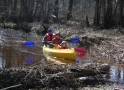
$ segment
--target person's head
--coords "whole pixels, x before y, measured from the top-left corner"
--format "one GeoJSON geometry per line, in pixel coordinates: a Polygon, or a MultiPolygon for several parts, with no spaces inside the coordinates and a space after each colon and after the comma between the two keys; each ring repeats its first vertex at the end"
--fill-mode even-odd
{"type": "Polygon", "coordinates": [[[66,46],[66,41],[62,41],[61,46],[64,47],[66,46]]]}
{"type": "Polygon", "coordinates": [[[48,28],[47,32],[50,34],[52,34],[52,29],[50,28],[48,28]]]}
{"type": "Polygon", "coordinates": [[[60,34],[58,33],[56,33],[56,38],[60,38],[60,34]]]}

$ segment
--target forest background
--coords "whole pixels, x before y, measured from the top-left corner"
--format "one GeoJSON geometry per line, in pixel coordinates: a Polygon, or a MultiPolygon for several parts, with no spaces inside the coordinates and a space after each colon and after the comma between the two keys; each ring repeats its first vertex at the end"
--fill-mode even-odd
{"type": "MultiPolygon", "coordinates": [[[[103,29],[104,28],[121,27],[123,27],[124,25],[124,21],[123,23],[124,18],[123,14],[124,2],[123,0],[0,0],[0,22],[3,23],[8,22],[12,22],[18,24],[25,22],[37,22],[50,24],[59,23],[63,24],[67,23],[68,20],[72,20],[78,21],[78,22],[82,28],[86,26],[88,27],[93,25],[99,27],[103,29]]],[[[121,31],[120,28],[119,31],[121,31]]]]}

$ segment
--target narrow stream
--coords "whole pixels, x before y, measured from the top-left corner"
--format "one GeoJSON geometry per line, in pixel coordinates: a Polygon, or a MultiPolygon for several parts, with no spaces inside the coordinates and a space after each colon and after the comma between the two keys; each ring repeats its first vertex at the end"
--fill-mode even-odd
{"type": "MultiPolygon", "coordinates": [[[[46,59],[42,52],[42,46],[43,46],[41,42],[43,36],[37,36],[36,34],[30,33],[22,33],[24,32],[17,30],[19,31],[12,30],[0,29],[0,33],[5,41],[5,42],[0,41],[0,67],[7,68],[25,67],[36,65],[38,65],[41,61],[46,59]],[[25,41],[29,41],[27,40],[31,40],[35,42],[35,45],[31,47],[25,47],[24,44],[25,41]]],[[[111,65],[110,72],[106,75],[102,76],[106,79],[112,82],[114,82],[118,83],[122,85],[124,85],[124,65],[116,64],[113,62],[109,60],[103,59],[100,58],[102,63],[107,63],[111,65]]],[[[80,59],[78,62],[66,60],[64,60],[52,57],[47,57],[47,59],[53,61],[55,63],[66,63],[70,64],[81,65],[85,63],[98,62],[98,58],[95,57],[97,56],[92,56],[92,52],[87,51],[85,58],[80,59]]],[[[75,44],[68,43],[71,47],[76,45],[78,44],[73,45],[75,44]]]]}

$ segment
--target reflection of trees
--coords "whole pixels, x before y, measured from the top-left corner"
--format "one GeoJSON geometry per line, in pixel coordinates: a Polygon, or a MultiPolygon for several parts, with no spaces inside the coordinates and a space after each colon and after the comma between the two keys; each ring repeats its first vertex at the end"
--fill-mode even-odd
{"type": "Polygon", "coordinates": [[[121,72],[118,68],[118,72],[117,75],[118,81],[121,77],[121,72]]]}
{"type": "Polygon", "coordinates": [[[123,80],[124,82],[124,71],[122,71],[123,80]]]}
{"type": "Polygon", "coordinates": [[[3,55],[3,59],[5,63],[5,67],[11,67],[12,65],[11,66],[12,61],[10,60],[12,60],[12,56],[13,50],[11,46],[9,47],[4,47],[2,51],[3,55]]]}
{"type": "Polygon", "coordinates": [[[112,79],[113,81],[113,79],[117,81],[120,81],[121,78],[123,81],[124,73],[122,76],[123,70],[120,70],[118,66],[118,69],[114,68],[110,71],[112,72],[108,72],[106,75],[107,80],[108,79],[112,79]]]}
{"type": "Polygon", "coordinates": [[[41,47],[40,49],[34,46],[35,47],[25,47],[21,44],[16,45],[18,44],[17,43],[15,44],[14,42],[14,44],[10,42],[9,42],[11,46],[6,46],[0,47],[0,53],[3,55],[1,55],[3,67],[9,68],[14,67],[20,67],[24,66],[24,60],[26,56],[31,56],[34,60],[36,65],[37,62],[37,65],[40,59],[41,61],[41,53],[40,55],[39,51],[41,51],[41,47]],[[28,52],[21,52],[21,50],[25,50],[28,52]],[[38,53],[38,56],[37,54],[38,53]]]}
{"type": "Polygon", "coordinates": [[[110,79],[110,77],[111,73],[109,71],[106,75],[106,78],[109,79],[110,79]]]}
{"type": "Polygon", "coordinates": [[[5,63],[5,68],[7,64],[8,67],[10,67],[10,61],[8,61],[8,59],[7,55],[9,55],[8,51],[9,52],[8,50],[7,52],[7,46],[5,49],[5,46],[2,50],[3,56],[3,60],[5,63]]]}
{"type": "Polygon", "coordinates": [[[22,61],[21,58],[24,58],[19,54],[22,54],[17,52],[19,51],[17,51],[11,46],[5,46],[2,50],[2,54],[3,54],[2,58],[3,62],[1,63],[5,63],[5,67],[9,68],[12,67],[19,65],[17,64],[20,63],[21,65],[22,61]]]}

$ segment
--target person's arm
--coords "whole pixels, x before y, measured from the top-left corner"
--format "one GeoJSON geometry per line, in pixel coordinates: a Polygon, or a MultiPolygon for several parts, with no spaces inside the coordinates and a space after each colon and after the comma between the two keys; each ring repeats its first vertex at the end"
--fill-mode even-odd
{"type": "Polygon", "coordinates": [[[63,39],[61,38],[60,37],[61,40],[60,45],[62,43],[63,39]]]}
{"type": "Polygon", "coordinates": [[[52,42],[54,44],[55,37],[54,39],[53,37],[52,42]]]}
{"type": "Polygon", "coordinates": [[[46,42],[46,35],[45,35],[42,40],[42,43],[45,44],[46,42]]]}

